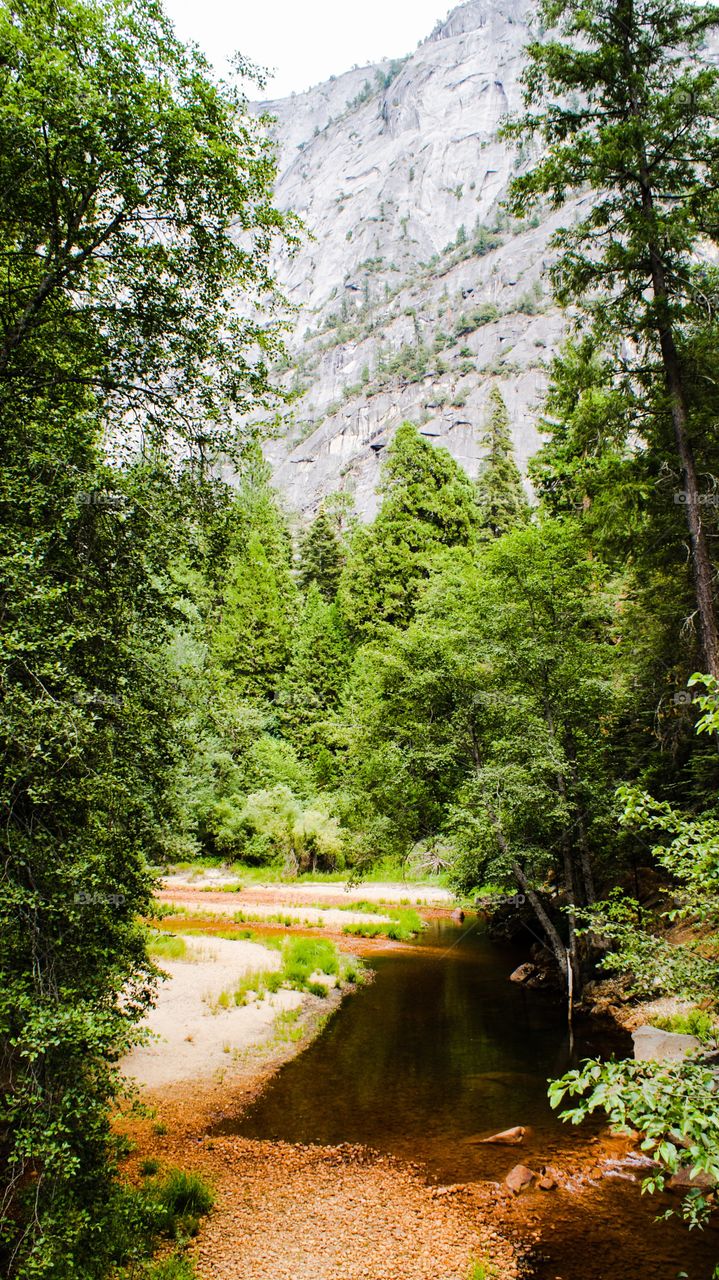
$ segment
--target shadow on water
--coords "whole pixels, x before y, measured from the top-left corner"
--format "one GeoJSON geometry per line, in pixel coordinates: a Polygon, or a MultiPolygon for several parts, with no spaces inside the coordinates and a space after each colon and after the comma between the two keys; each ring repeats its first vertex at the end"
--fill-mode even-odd
{"type": "MultiPolygon", "coordinates": [[[[360,1143],[424,1165],[431,1176],[443,1182],[502,1179],[517,1160],[536,1166],[560,1159],[563,1152],[586,1148],[597,1128],[587,1125],[578,1130],[560,1123],[547,1102],[546,1082],[583,1057],[630,1052],[630,1038],[619,1036],[610,1044],[605,1033],[591,1027],[570,1049],[564,1013],[554,1002],[507,981],[519,958],[512,951],[493,945],[475,920],[462,926],[434,921],[416,947],[373,957],[376,980],[344,1003],[319,1039],[280,1071],[249,1110],[222,1130],[257,1138],[319,1144],[360,1143]],[[470,1139],[520,1124],[532,1130],[522,1149],[475,1145],[470,1139]]],[[[683,1270],[694,1280],[709,1280],[712,1274],[710,1238],[688,1234],[680,1224],[653,1225],[658,1204],[641,1198],[632,1184],[603,1181],[591,1197],[578,1197],[576,1209],[563,1196],[561,1214],[556,1197],[542,1197],[542,1214],[549,1219],[535,1276],[565,1280],[673,1280],[683,1270]]]]}

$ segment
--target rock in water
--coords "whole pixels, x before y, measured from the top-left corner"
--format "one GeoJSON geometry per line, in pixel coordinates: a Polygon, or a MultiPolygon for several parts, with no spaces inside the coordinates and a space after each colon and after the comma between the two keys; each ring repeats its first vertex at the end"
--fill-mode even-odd
{"type": "Polygon", "coordinates": [[[533,964],[527,961],[513,971],[510,977],[510,981],[517,983],[527,983],[539,975],[539,969],[533,964]]]}
{"type": "Polygon", "coordinates": [[[520,1145],[523,1143],[527,1130],[522,1126],[518,1126],[485,1138],[479,1139],[479,1143],[483,1144],[502,1145],[509,1146],[520,1145]]]}
{"type": "Polygon", "coordinates": [[[667,1032],[648,1025],[643,1025],[633,1032],[634,1056],[637,1061],[680,1061],[701,1047],[698,1039],[692,1035],[667,1032]]]}
{"type": "Polygon", "coordinates": [[[716,1180],[703,1171],[698,1171],[695,1177],[691,1177],[691,1170],[684,1168],[677,1171],[668,1181],[666,1185],[669,1191],[678,1191],[684,1194],[692,1190],[699,1190],[704,1192],[713,1190],[716,1186],[716,1180]]]}
{"type": "Polygon", "coordinates": [[[538,1175],[525,1165],[519,1164],[512,1169],[505,1179],[505,1185],[516,1195],[533,1190],[538,1182],[538,1175]]]}
{"type": "Polygon", "coordinates": [[[540,1190],[549,1191],[557,1189],[557,1183],[554,1177],[549,1174],[544,1173],[539,1179],[537,1184],[540,1190]]]}

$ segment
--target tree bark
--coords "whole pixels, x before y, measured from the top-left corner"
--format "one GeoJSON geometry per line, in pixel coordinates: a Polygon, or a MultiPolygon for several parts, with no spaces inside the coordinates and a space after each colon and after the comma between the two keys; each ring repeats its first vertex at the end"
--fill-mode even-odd
{"type": "MultiPolygon", "coordinates": [[[[714,678],[719,678],[719,639],[713,585],[714,573],[702,516],[696,466],[689,430],[689,417],[682,369],[671,318],[669,289],[667,283],[664,258],[656,238],[654,189],[641,130],[643,122],[640,105],[632,88],[629,97],[630,110],[640,132],[639,153],[639,182],[642,210],[649,233],[647,240],[651,283],[656,309],[655,331],[658,338],[665,380],[670,402],[676,448],[683,476],[683,494],[690,545],[702,650],[705,668],[714,678]]],[[[627,38],[635,22],[633,6],[630,2],[626,49],[628,82],[632,86],[634,73],[632,55],[627,38]]]]}

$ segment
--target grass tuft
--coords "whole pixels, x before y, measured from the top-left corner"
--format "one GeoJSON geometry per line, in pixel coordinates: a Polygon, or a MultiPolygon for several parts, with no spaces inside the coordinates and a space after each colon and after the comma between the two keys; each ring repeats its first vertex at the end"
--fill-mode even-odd
{"type": "Polygon", "coordinates": [[[403,908],[382,913],[391,915],[392,919],[388,921],[366,922],[353,923],[343,926],[342,932],[347,935],[372,938],[382,936],[392,940],[407,941],[419,934],[424,927],[422,919],[415,910],[403,908]]]}

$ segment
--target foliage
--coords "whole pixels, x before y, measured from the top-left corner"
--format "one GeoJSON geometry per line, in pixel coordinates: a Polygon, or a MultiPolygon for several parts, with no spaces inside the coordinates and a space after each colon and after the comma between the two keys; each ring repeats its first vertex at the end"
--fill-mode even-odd
{"type": "Polygon", "coordinates": [[[703,1222],[711,1210],[705,1194],[706,1184],[699,1181],[699,1174],[714,1180],[719,1179],[719,1157],[714,1136],[719,1122],[719,1101],[717,1097],[714,1072],[711,1067],[689,1062],[667,1065],[630,1061],[608,1063],[588,1062],[550,1086],[550,1102],[557,1109],[565,1098],[576,1099],[577,1105],[562,1112],[562,1119],[577,1124],[596,1110],[604,1111],[610,1123],[623,1129],[635,1129],[642,1134],[641,1146],[660,1167],[646,1178],[642,1187],[649,1192],[661,1191],[670,1177],[681,1173],[697,1179],[698,1186],[689,1189],[682,1206],[683,1215],[691,1225],[703,1222]]]}
{"type": "Polygon", "coordinates": [[[349,632],[357,636],[372,636],[384,625],[406,625],[411,619],[419,595],[430,574],[433,562],[444,548],[470,545],[475,538],[478,516],[472,485],[446,450],[428,444],[408,422],[397,431],[383,464],[382,506],[371,530],[359,529],[354,537],[337,598],[349,632]]]}
{"type": "Polygon", "coordinates": [[[332,601],[336,594],[344,560],[342,545],[329,512],[322,509],[312,523],[302,535],[300,547],[300,563],[299,584],[306,591],[315,584],[326,601],[332,601]]]}
{"type": "Polygon", "coordinates": [[[168,855],[177,808],[175,777],[183,747],[181,703],[164,655],[179,604],[173,564],[187,555],[220,490],[204,476],[220,449],[239,455],[238,414],[274,400],[266,370],[281,335],[268,257],[273,241],[289,224],[272,206],[273,157],[265,129],[234,90],[214,83],[199,53],[182,47],[156,3],[70,0],[54,5],[11,0],[0,13],[3,74],[0,90],[0,245],[3,261],[0,356],[3,641],[0,656],[0,767],[5,808],[0,902],[2,1203],[0,1266],[8,1277],[100,1278],[124,1249],[132,1212],[113,1175],[118,1148],[109,1124],[109,1107],[120,1085],[117,1063],[136,1038],[155,983],[138,918],[147,911],[153,883],[147,865],[168,855]],[[261,299],[275,315],[259,324],[255,306],[261,299]],[[241,226],[242,243],[227,232],[241,226]]]}
{"type": "Polygon", "coordinates": [[[559,230],[553,240],[560,252],[552,273],[557,300],[581,306],[601,344],[609,346],[633,391],[653,399],[660,411],[641,419],[652,448],[671,453],[689,538],[695,597],[705,669],[719,678],[719,642],[710,547],[694,449],[712,391],[702,372],[702,351],[715,342],[713,311],[704,301],[714,288],[714,269],[695,265],[695,249],[704,235],[716,238],[715,191],[719,153],[716,129],[719,70],[697,56],[707,35],[719,26],[719,10],[712,4],[687,5],[679,0],[659,6],[627,0],[543,0],[539,14],[551,37],[530,44],[524,78],[526,114],[506,127],[505,136],[539,140],[541,158],[513,182],[510,204],[514,213],[525,213],[546,197],[554,208],[564,205],[573,192],[592,188],[591,212],[559,230]],[[698,196],[704,188],[712,193],[707,201],[698,196]]]}
{"type": "MultiPolygon", "coordinates": [[[[614,949],[605,962],[614,969],[630,973],[637,989],[651,995],[665,991],[684,997],[698,997],[715,1008],[719,987],[719,965],[716,961],[716,929],[719,922],[719,899],[717,892],[719,830],[714,812],[690,818],[632,786],[619,788],[623,824],[665,838],[653,846],[654,858],[668,870],[676,886],[677,905],[669,918],[699,921],[704,925],[697,941],[674,942],[650,934],[640,921],[636,905],[618,893],[591,913],[592,927],[600,928],[614,949]]],[[[699,1061],[668,1067],[660,1064],[628,1061],[615,1063],[588,1062],[549,1087],[554,1107],[567,1095],[578,1098],[577,1105],[563,1116],[576,1124],[596,1109],[605,1108],[611,1122],[638,1129],[643,1136],[642,1148],[651,1152],[661,1169],[644,1183],[648,1191],[661,1190],[668,1176],[681,1172],[718,1178],[719,1166],[714,1136],[718,1119],[715,1070],[699,1061]]],[[[690,1225],[704,1220],[710,1211],[701,1185],[688,1191],[682,1210],[690,1225]]],[[[719,697],[713,680],[696,675],[693,682],[704,684],[708,692],[703,696],[704,728],[713,725],[719,706],[719,697]]],[[[696,1014],[694,1025],[707,1027],[696,1014]]]]}

